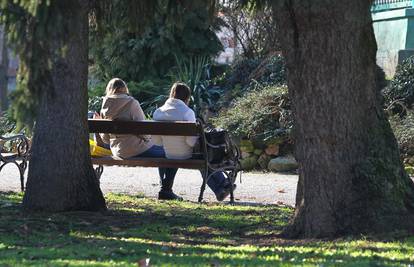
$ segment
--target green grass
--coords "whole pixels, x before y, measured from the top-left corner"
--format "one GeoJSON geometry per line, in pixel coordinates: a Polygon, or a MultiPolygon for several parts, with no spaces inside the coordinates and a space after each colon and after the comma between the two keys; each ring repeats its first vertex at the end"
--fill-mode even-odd
{"type": "Polygon", "coordinates": [[[150,258],[150,265],[181,266],[250,266],[254,265],[263,266],[405,266],[414,266],[414,237],[394,239],[388,238],[388,242],[366,238],[342,239],[332,241],[302,240],[288,240],[279,238],[278,234],[288,221],[293,211],[288,207],[203,204],[184,202],[160,202],[155,200],[137,197],[111,194],[106,196],[110,211],[105,213],[73,212],[54,214],[43,213],[29,214],[23,213],[20,208],[21,195],[13,193],[0,193],[0,266],[137,266],[140,260],[150,258]]]}

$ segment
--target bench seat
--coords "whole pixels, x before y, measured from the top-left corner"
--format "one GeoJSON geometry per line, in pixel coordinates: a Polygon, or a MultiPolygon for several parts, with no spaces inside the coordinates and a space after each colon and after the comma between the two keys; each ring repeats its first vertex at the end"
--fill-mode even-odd
{"type": "Polygon", "coordinates": [[[19,157],[17,153],[3,153],[1,154],[3,158],[3,159],[7,161],[7,160],[11,160],[18,159],[19,157]]]}
{"type": "Polygon", "coordinates": [[[197,159],[176,160],[163,158],[143,158],[123,159],[111,156],[106,157],[92,157],[92,163],[97,165],[114,166],[142,167],[152,167],[173,168],[196,169],[201,169],[205,168],[205,160],[197,159]]]}
{"type": "MultiPolygon", "coordinates": [[[[214,173],[220,172],[233,184],[238,171],[240,170],[239,157],[240,153],[231,141],[226,139],[225,147],[230,151],[226,152],[233,158],[223,161],[218,164],[211,164],[209,158],[208,147],[215,147],[208,142],[205,135],[203,123],[200,121],[196,122],[180,121],[122,121],[116,120],[114,121],[102,119],[88,119],[89,133],[107,133],[112,134],[147,135],[176,136],[198,136],[200,141],[200,151],[193,154],[191,159],[177,160],[162,158],[148,158],[140,157],[128,159],[122,159],[114,156],[100,157],[92,157],[92,163],[99,166],[94,169],[99,180],[103,172],[103,166],[151,167],[172,168],[197,169],[201,171],[203,183],[202,184],[198,201],[201,202],[203,198],[203,194],[208,180],[214,173]]],[[[233,190],[231,186],[230,193],[230,201],[234,202],[233,190]]],[[[97,144],[100,139],[99,135],[96,135],[97,144]]]]}

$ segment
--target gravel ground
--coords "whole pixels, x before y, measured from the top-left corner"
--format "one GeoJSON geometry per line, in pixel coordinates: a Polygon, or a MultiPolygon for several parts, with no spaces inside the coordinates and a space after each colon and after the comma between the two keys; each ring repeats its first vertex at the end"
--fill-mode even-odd
{"type": "MultiPolygon", "coordinates": [[[[256,203],[265,204],[284,204],[294,206],[297,181],[297,175],[269,173],[243,173],[241,180],[237,177],[237,189],[235,192],[236,201],[252,204],[256,203]]],[[[104,193],[112,192],[116,193],[137,194],[143,194],[148,197],[156,197],[159,190],[159,185],[158,172],[156,168],[142,168],[136,167],[134,168],[116,167],[105,167],[101,180],[101,187],[104,193]]],[[[180,169],[177,174],[174,186],[174,192],[180,195],[186,200],[197,201],[200,187],[202,182],[200,172],[195,170],[190,170],[180,169]]],[[[18,171],[15,166],[7,165],[0,173],[0,191],[20,191],[18,171]]],[[[211,190],[207,188],[205,192],[204,199],[210,202],[216,201],[215,197],[211,190]]]]}

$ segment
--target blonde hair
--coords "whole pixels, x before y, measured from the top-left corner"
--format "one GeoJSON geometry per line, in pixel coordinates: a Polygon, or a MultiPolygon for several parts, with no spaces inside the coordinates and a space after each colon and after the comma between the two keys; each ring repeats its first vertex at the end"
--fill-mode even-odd
{"type": "Polygon", "coordinates": [[[190,98],[191,94],[191,89],[184,83],[179,82],[175,82],[172,86],[170,90],[170,98],[173,98],[182,100],[184,102],[188,102],[190,98]]]}
{"type": "Polygon", "coordinates": [[[108,83],[105,90],[106,96],[110,96],[118,94],[129,94],[129,91],[127,86],[125,82],[121,79],[117,78],[112,78],[108,83]]]}

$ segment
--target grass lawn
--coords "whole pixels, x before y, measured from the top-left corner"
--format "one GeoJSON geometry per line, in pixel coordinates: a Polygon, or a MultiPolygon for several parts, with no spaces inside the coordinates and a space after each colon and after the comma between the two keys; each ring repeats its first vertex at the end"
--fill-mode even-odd
{"type": "Polygon", "coordinates": [[[341,239],[333,241],[299,240],[280,239],[277,235],[292,215],[292,209],[286,207],[270,206],[254,206],[207,204],[184,202],[160,202],[152,199],[112,194],[106,196],[109,209],[107,213],[72,212],[53,214],[44,213],[26,214],[20,210],[21,195],[13,193],[0,193],[0,266],[140,266],[144,266],[145,259],[149,259],[151,265],[180,266],[224,266],[228,265],[243,266],[259,265],[284,266],[414,266],[414,237],[404,238],[388,237],[388,241],[374,240],[367,238],[341,239]]]}

